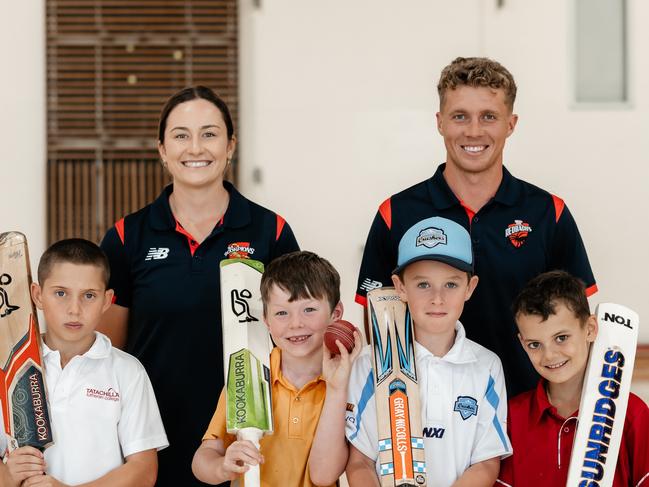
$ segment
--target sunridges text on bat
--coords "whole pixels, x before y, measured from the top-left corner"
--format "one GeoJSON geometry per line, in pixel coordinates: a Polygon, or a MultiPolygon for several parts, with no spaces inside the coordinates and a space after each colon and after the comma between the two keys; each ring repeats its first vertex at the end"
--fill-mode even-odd
{"type": "Polygon", "coordinates": [[[583,386],[579,411],[579,421],[572,452],[568,476],[567,487],[611,487],[613,481],[620,445],[629,395],[637,344],[639,319],[635,312],[623,306],[604,302],[597,307],[598,335],[592,346],[583,386]]]}

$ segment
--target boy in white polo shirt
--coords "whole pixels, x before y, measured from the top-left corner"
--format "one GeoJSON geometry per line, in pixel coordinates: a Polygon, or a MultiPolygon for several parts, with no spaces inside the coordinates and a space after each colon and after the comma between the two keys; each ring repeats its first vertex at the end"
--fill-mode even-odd
{"type": "MultiPolygon", "coordinates": [[[[393,283],[402,300],[407,302],[414,321],[422,423],[428,486],[492,486],[497,477],[501,458],[511,454],[511,446],[506,434],[507,403],[501,362],[495,354],[467,338],[462,324],[458,321],[465,301],[469,299],[478,282],[478,277],[473,275],[473,259],[470,236],[462,226],[446,218],[436,217],[423,220],[406,231],[398,246],[398,266],[393,272],[393,283]]],[[[354,364],[349,385],[349,403],[347,409],[346,434],[351,446],[346,472],[350,487],[378,485],[378,435],[371,362],[371,351],[368,345],[354,364]]]]}
{"type": "Polygon", "coordinates": [[[152,388],[143,366],[133,357],[112,347],[109,338],[95,331],[103,313],[111,303],[113,292],[106,289],[109,276],[108,262],[104,254],[94,243],[81,239],[67,239],[54,244],[42,255],[38,268],[38,283],[32,283],[32,297],[37,307],[43,311],[46,325],[42,351],[55,443],[43,452],[31,447],[21,447],[8,455],[7,466],[15,482],[23,487],[41,486],[56,487],[82,484],[88,487],[135,487],[154,486],[157,475],[157,449],[165,448],[168,444],[152,388]]]}

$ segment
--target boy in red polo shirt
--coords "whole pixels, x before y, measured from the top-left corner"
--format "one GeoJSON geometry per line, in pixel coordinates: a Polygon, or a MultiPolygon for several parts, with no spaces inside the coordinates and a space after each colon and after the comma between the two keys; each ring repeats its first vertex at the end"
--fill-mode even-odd
{"type": "MultiPolygon", "coordinates": [[[[515,453],[502,462],[497,486],[562,487],[566,484],[583,383],[591,344],[595,339],[598,330],[595,316],[590,314],[584,286],[580,280],[563,271],[552,271],[540,275],[529,282],[514,301],[513,310],[518,328],[520,341],[534,367],[541,377],[536,389],[520,394],[509,401],[508,433],[515,453]]],[[[639,397],[630,393],[614,480],[613,487],[649,487],[649,408],[639,397]]]]}

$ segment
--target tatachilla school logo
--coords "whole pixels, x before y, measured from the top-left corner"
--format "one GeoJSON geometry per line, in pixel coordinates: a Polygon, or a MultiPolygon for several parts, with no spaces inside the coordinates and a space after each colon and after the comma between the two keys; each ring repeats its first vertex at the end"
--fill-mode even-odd
{"type": "Polygon", "coordinates": [[[224,254],[225,257],[230,259],[241,258],[249,258],[256,250],[250,246],[250,242],[235,242],[228,245],[227,250],[224,254]]]}
{"type": "Polygon", "coordinates": [[[105,390],[101,390],[93,388],[86,388],[86,396],[89,397],[116,402],[120,400],[120,394],[115,390],[111,387],[105,390]]]}
{"type": "Polygon", "coordinates": [[[447,237],[443,230],[434,227],[430,227],[425,229],[421,230],[416,240],[416,246],[424,245],[428,248],[432,248],[440,244],[445,245],[447,244],[447,237]]]}
{"type": "Polygon", "coordinates": [[[505,231],[505,235],[509,240],[514,247],[519,248],[524,244],[528,236],[532,231],[530,224],[522,220],[516,219],[513,224],[509,224],[505,231]]]}
{"type": "Polygon", "coordinates": [[[458,396],[454,406],[454,411],[459,412],[463,420],[466,420],[473,415],[477,416],[478,408],[477,400],[469,396],[458,396]]]}

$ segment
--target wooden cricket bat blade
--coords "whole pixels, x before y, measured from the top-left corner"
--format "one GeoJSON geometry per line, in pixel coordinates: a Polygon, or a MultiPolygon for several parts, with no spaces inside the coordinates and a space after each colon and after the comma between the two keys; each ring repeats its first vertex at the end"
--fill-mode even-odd
{"type": "Polygon", "coordinates": [[[567,483],[566,487],[612,487],[620,445],[629,395],[637,345],[639,320],[637,313],[623,306],[604,302],[597,307],[598,336],[592,346],[583,385],[579,413],[579,420],[572,451],[567,483]]]}
{"type": "Polygon", "coordinates": [[[37,315],[30,296],[31,275],[26,237],[18,232],[0,233],[0,411],[4,430],[7,436],[9,451],[22,446],[32,446],[43,450],[53,442],[40,349],[40,336],[37,315]]]}
{"type": "MultiPolygon", "coordinates": [[[[272,344],[268,330],[263,321],[263,308],[260,289],[261,278],[264,266],[261,262],[249,259],[226,259],[220,263],[224,364],[226,389],[226,425],[228,433],[235,434],[239,440],[251,440],[259,449],[259,441],[264,434],[272,433],[273,425],[270,370],[270,356],[272,344]]],[[[260,485],[260,470],[258,465],[249,469],[245,475],[245,487],[254,487],[260,485]]]]}
{"type": "Polygon", "coordinates": [[[400,299],[394,288],[386,287],[368,292],[368,309],[373,360],[374,380],[379,446],[379,479],[382,487],[407,486],[419,487],[427,485],[425,457],[422,435],[420,401],[415,356],[413,323],[407,306],[400,299]]]}

